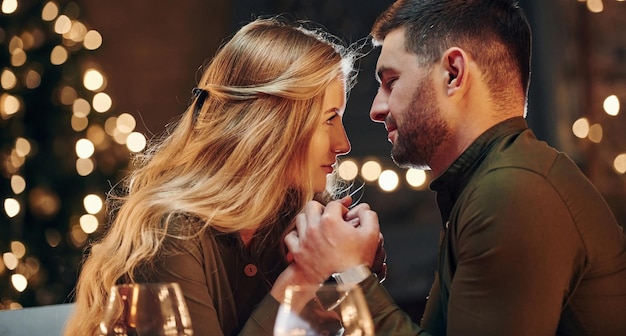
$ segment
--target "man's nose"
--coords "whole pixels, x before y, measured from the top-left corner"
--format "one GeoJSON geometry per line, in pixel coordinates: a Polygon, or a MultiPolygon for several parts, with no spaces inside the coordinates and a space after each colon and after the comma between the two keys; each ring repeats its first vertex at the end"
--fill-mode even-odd
{"type": "Polygon", "coordinates": [[[384,94],[379,90],[374,99],[369,114],[372,121],[382,123],[384,122],[386,117],[389,114],[387,101],[384,94]]]}

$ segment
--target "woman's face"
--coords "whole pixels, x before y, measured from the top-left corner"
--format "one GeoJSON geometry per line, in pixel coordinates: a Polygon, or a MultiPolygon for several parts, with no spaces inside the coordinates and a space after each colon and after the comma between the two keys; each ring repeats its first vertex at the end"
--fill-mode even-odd
{"type": "Polygon", "coordinates": [[[313,134],[309,147],[307,160],[310,174],[310,178],[315,192],[323,192],[326,188],[327,175],[331,174],[336,167],[337,156],[345,154],[349,152],[351,148],[350,142],[347,137],[343,123],[343,116],[346,104],[346,94],[343,81],[338,79],[331,84],[325,91],[321,114],[318,124],[313,134]]]}

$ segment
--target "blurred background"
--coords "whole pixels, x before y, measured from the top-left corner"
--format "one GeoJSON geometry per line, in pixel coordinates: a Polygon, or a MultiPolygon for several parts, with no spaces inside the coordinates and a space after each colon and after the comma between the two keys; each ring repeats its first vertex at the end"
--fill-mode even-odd
{"type": "MultiPolygon", "coordinates": [[[[380,0],[306,0],[66,1],[0,0],[0,256],[0,310],[69,302],[86,246],[103,232],[107,224],[106,193],[126,174],[131,154],[143,150],[147,139],[159,134],[187,108],[201,67],[236,29],[257,16],[284,13],[298,19],[315,20],[348,43],[363,41],[378,14],[392,2],[380,0]]],[[[539,138],[570,155],[604,195],[622,227],[626,224],[626,119],[620,105],[626,101],[626,8],[625,0],[521,0],[532,27],[534,42],[528,121],[539,138]]],[[[340,170],[364,185],[361,198],[379,212],[388,255],[389,268],[386,286],[399,304],[419,318],[436,266],[437,242],[441,224],[434,197],[428,186],[432,178],[429,172],[399,169],[391,162],[384,127],[368,120],[369,107],[377,89],[373,71],[378,51],[374,50],[361,59],[358,83],[351,94],[344,120],[353,148],[340,170]]]]}

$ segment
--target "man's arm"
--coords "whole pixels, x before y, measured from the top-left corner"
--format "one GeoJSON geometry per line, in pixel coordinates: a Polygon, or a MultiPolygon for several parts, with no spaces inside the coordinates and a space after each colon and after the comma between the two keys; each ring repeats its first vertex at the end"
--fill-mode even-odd
{"type": "MultiPolygon", "coordinates": [[[[447,335],[524,335],[531,327],[534,334],[552,335],[556,333],[561,311],[578,266],[576,261],[582,257],[577,246],[580,241],[571,217],[560,196],[542,176],[529,171],[518,171],[513,175],[505,169],[492,172],[481,182],[482,188],[477,188],[461,200],[463,207],[457,219],[450,218],[457,225],[449,227],[450,245],[442,248],[451,255],[453,250],[457,259],[449,293],[447,312],[447,335]]],[[[444,269],[454,262],[448,254],[444,260],[444,269]]]]}

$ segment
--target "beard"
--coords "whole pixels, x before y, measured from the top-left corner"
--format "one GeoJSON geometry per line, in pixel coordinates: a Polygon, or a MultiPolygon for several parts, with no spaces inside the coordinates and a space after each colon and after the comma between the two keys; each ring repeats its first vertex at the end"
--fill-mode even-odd
{"type": "MultiPolygon", "coordinates": [[[[432,83],[423,79],[422,82],[415,91],[407,108],[401,115],[403,115],[403,123],[396,124],[397,130],[397,136],[396,141],[393,145],[391,155],[394,162],[399,166],[405,168],[426,169],[430,169],[430,163],[435,155],[439,146],[451,138],[451,132],[447,123],[441,115],[440,109],[437,105],[435,93],[432,83]]],[[[388,116],[390,123],[395,123],[390,113],[388,116]]]]}

